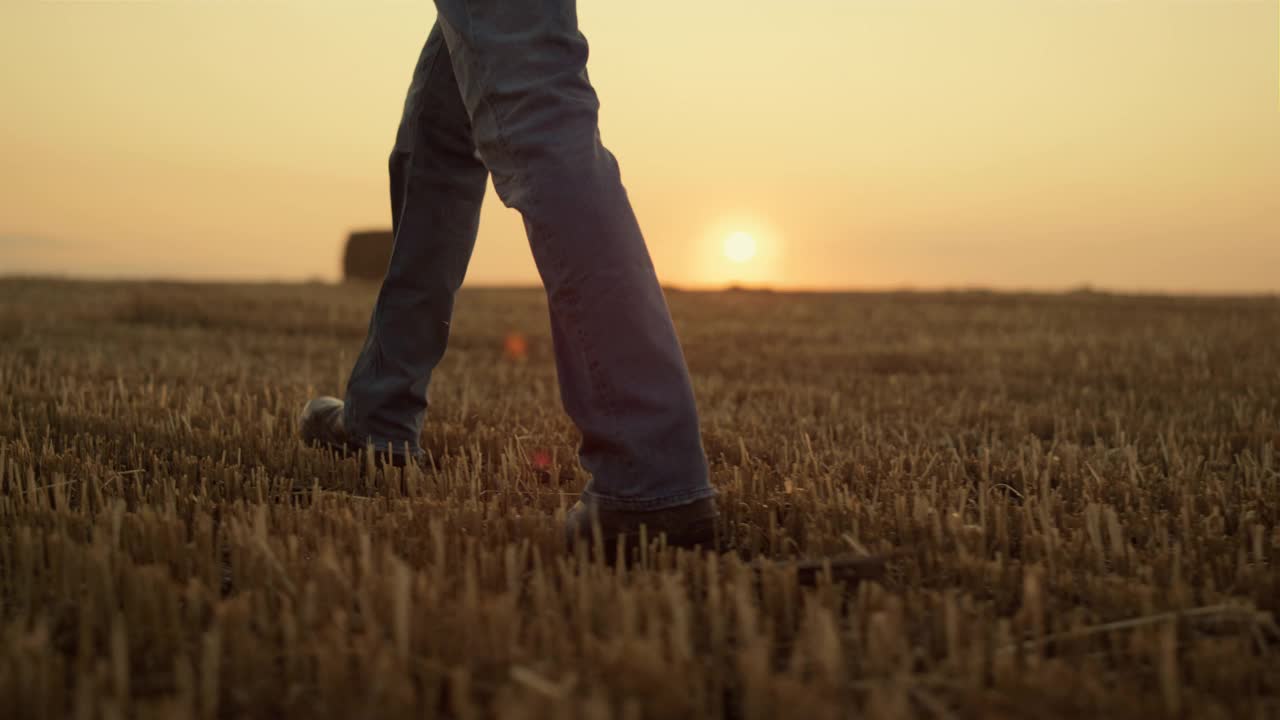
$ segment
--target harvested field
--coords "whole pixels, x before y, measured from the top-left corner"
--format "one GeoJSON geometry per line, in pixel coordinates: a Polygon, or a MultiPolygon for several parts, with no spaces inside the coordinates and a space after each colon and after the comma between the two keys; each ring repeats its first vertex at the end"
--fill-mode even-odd
{"type": "Polygon", "coordinates": [[[560,410],[543,298],[539,290],[466,290],[460,299],[451,348],[432,384],[428,468],[386,471],[301,446],[294,417],[311,394],[339,394],[364,334],[372,287],[92,283],[0,279],[0,714],[14,718],[378,718],[679,718],[1280,717],[1280,300],[1065,295],[673,293],[669,297],[695,381],[729,553],[709,558],[657,549],[624,570],[561,549],[559,520],[586,479],[575,464],[575,434],[560,410]],[[802,584],[791,561],[894,551],[884,579],[854,586],[823,570],[802,584]]]}

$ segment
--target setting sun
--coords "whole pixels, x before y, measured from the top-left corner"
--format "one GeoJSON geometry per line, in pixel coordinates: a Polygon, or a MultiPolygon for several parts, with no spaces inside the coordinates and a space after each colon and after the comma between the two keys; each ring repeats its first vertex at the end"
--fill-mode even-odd
{"type": "Polygon", "coordinates": [[[737,263],[744,263],[755,257],[757,249],[755,240],[750,234],[743,232],[734,232],[725,239],[724,246],[724,254],[730,260],[737,263]]]}

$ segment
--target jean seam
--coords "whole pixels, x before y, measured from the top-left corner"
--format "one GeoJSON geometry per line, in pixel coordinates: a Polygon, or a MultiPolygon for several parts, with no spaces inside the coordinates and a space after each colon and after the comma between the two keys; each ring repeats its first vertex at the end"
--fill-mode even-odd
{"type": "MultiPolygon", "coordinates": [[[[401,212],[402,217],[394,219],[398,231],[404,231],[403,215],[408,212],[412,195],[414,159],[420,143],[418,137],[429,93],[426,84],[419,89],[418,101],[409,112],[411,146],[407,150],[392,146],[391,162],[398,152],[405,156],[405,173],[401,212]]],[[[368,370],[375,377],[380,375],[383,353],[380,337],[384,315],[381,291],[373,311],[373,319],[367,341],[367,351],[370,361],[368,370]]],[[[372,441],[376,449],[381,442],[394,448],[396,443],[389,439],[379,440],[371,434],[353,427],[361,423],[350,423],[352,413],[346,413],[344,407],[344,421],[349,438],[357,439],[362,446],[372,441]]],[[[433,49],[429,63],[423,76],[430,79],[440,59],[440,51],[444,43],[443,38],[433,49]]],[[[421,427],[417,427],[413,440],[406,441],[414,448],[419,448],[421,427]]],[[[397,231],[392,238],[392,258],[395,253],[395,247],[401,240],[397,231]]]]}
{"type": "MultiPolygon", "coordinates": [[[[598,373],[599,363],[595,359],[594,344],[583,328],[578,311],[579,296],[575,293],[571,298],[561,301],[567,309],[565,317],[571,327],[570,331],[577,337],[582,353],[582,362],[589,384],[601,401],[602,413],[609,423],[611,434],[617,444],[621,444],[622,433],[618,423],[618,415],[611,384],[598,373]]],[[[565,266],[562,257],[555,243],[547,243],[546,249],[557,272],[563,274],[565,266]]],[[[634,468],[634,459],[624,453],[623,461],[629,472],[634,468]]],[[[540,201],[536,193],[531,190],[529,194],[530,203],[536,207],[540,201]]],[[[548,235],[552,235],[549,228],[543,231],[548,235]]],[[[530,223],[531,227],[540,223],[530,223]]]]}
{"type": "MultiPolygon", "coordinates": [[[[427,91],[431,84],[427,83],[419,89],[419,98],[409,113],[410,124],[413,131],[409,134],[412,146],[407,150],[411,156],[419,144],[418,133],[422,126],[422,115],[428,103],[429,95],[427,91]]],[[[448,57],[447,49],[442,30],[439,42],[433,47],[429,65],[423,74],[423,78],[431,78],[440,60],[441,50],[445,49],[446,58],[448,57]]],[[[397,149],[393,147],[393,152],[397,149]]]]}
{"type": "MultiPolygon", "coordinates": [[[[575,294],[566,317],[571,327],[570,332],[577,336],[583,355],[584,366],[589,386],[601,400],[601,412],[607,420],[615,445],[621,445],[622,433],[618,421],[617,408],[612,387],[599,373],[592,340],[586,334],[577,311],[578,298],[575,294]]],[[[524,155],[510,145],[500,114],[482,90],[480,101],[492,119],[496,141],[502,152],[512,159],[517,167],[525,167],[524,155]]],[[[566,267],[556,242],[546,242],[545,248],[557,273],[562,276],[566,267]]],[[[540,217],[538,210],[543,206],[538,187],[526,186],[530,216],[540,217]]],[[[482,77],[487,80],[491,74],[489,60],[482,54],[472,53],[475,64],[481,66],[482,77]]],[[[622,458],[629,475],[634,472],[634,459],[624,453],[622,458]]],[[[462,6],[466,12],[468,25],[472,25],[470,4],[463,1],[462,6]]],[[[530,227],[543,227],[539,221],[529,222],[530,227]]],[[[553,235],[548,226],[544,231],[547,237],[553,235]]]]}
{"type": "MultiPolygon", "coordinates": [[[[421,136],[426,126],[423,121],[431,105],[432,78],[437,78],[443,50],[446,61],[448,57],[442,30],[437,42],[428,41],[430,54],[418,65],[424,65],[420,74],[416,66],[409,93],[415,102],[406,105],[389,158],[389,171],[394,175],[398,159],[403,161],[403,192],[401,197],[400,217],[393,217],[393,224],[397,230],[393,238],[392,257],[405,227],[403,219],[412,206],[415,168],[423,142],[421,136]],[[407,147],[400,144],[401,137],[407,137],[407,147]],[[421,85],[414,85],[420,79],[424,81],[421,85]]],[[[421,424],[416,424],[411,438],[395,440],[388,436],[379,438],[366,428],[366,424],[356,418],[370,419],[358,402],[359,393],[352,393],[350,384],[347,389],[343,418],[348,438],[362,447],[371,442],[381,451],[401,452],[401,447],[407,443],[414,454],[421,454],[421,424]]],[[[381,341],[382,330],[385,319],[383,296],[381,291],[372,311],[370,327],[355,368],[359,370],[363,359],[364,370],[360,377],[380,377],[383,373],[385,355],[381,341]]]]}

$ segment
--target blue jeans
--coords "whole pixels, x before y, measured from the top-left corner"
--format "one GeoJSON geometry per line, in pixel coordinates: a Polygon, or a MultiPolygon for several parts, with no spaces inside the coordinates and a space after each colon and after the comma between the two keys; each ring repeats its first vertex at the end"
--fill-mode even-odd
{"type": "Polygon", "coordinates": [[[348,383],[344,420],[351,437],[379,448],[419,452],[429,379],[446,348],[454,297],[462,282],[476,239],[481,204],[490,172],[502,203],[520,211],[546,293],[563,407],[581,432],[580,461],[591,476],[583,498],[605,509],[642,510],[670,507],[713,496],[689,376],[664,297],[612,154],[602,146],[597,124],[599,102],[586,74],[587,42],[578,29],[574,0],[436,0],[438,15],[416,67],[389,164],[394,236],[393,254],[373,312],[367,338],[348,383]]]}

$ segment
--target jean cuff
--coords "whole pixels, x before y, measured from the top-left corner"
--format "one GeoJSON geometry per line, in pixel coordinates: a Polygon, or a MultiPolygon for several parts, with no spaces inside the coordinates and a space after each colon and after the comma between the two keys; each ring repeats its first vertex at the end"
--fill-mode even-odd
{"type": "Polygon", "coordinates": [[[425,460],[426,456],[425,451],[416,443],[412,443],[404,441],[395,443],[388,441],[371,440],[359,446],[365,448],[371,445],[377,455],[385,455],[389,452],[393,455],[398,456],[403,454],[407,444],[409,453],[409,457],[417,461],[425,460]]]}
{"type": "Polygon", "coordinates": [[[407,445],[410,458],[420,461],[425,459],[426,455],[425,451],[417,441],[403,440],[399,441],[381,440],[370,436],[353,433],[347,429],[348,444],[354,449],[364,449],[371,446],[377,455],[384,455],[389,452],[396,456],[403,455],[407,445]]]}
{"type": "Polygon", "coordinates": [[[620,511],[651,511],[672,508],[692,503],[703,499],[716,497],[718,493],[712,486],[706,485],[697,489],[659,498],[647,499],[619,498],[603,495],[586,490],[582,491],[583,504],[603,510],[620,511]]]}

